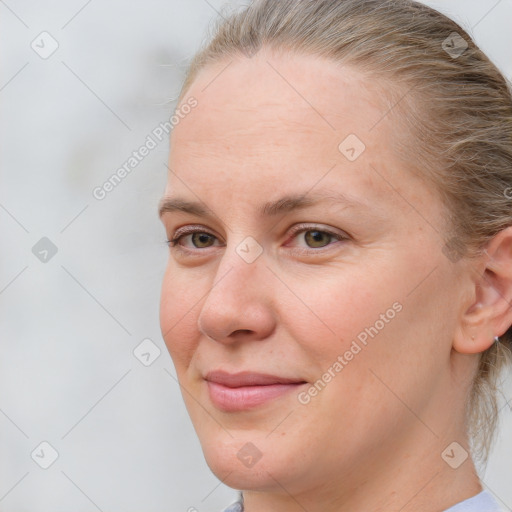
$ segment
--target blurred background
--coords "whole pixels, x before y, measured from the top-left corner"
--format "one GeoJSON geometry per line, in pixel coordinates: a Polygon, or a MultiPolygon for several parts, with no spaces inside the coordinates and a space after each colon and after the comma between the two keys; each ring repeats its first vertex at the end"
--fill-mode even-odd
{"type": "MultiPolygon", "coordinates": [[[[225,2],[218,0],[144,0],[102,2],[98,0],[0,0],[0,230],[2,247],[0,273],[0,512],[171,511],[217,512],[234,500],[237,492],[225,486],[209,471],[182,401],[171,360],[161,337],[158,315],[160,287],[168,253],[164,233],[155,210],[165,187],[168,138],[160,126],[171,117],[187,64],[205,36],[207,28],[225,2]],[[102,185],[123,165],[130,171],[111,189],[102,185]],[[149,149],[140,161],[132,154],[143,146],[149,149]]],[[[509,79],[512,75],[512,0],[442,0],[426,2],[461,22],[509,79]]],[[[502,430],[487,467],[479,469],[485,485],[509,511],[512,506],[512,386],[503,389],[502,430]]]]}

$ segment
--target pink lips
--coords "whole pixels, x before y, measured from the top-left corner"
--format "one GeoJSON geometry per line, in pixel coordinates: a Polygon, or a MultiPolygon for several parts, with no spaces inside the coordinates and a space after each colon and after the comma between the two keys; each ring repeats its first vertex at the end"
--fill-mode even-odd
{"type": "Polygon", "coordinates": [[[266,374],[250,372],[242,372],[234,374],[230,374],[220,370],[208,372],[205,378],[207,382],[210,398],[216,407],[224,411],[229,412],[239,411],[254,407],[285,394],[301,385],[305,384],[305,381],[299,379],[287,378],[266,374]]]}

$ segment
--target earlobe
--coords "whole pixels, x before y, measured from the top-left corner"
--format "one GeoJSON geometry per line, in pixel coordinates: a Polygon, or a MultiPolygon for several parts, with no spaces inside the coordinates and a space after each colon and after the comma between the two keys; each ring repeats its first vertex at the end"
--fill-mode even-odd
{"type": "Polygon", "coordinates": [[[504,334],[512,324],[512,226],[501,231],[489,242],[478,263],[482,263],[478,268],[483,270],[476,273],[476,278],[472,280],[473,285],[472,304],[462,313],[461,326],[454,338],[453,347],[458,352],[471,354],[486,351],[495,341],[495,337],[504,334]]]}
{"type": "Polygon", "coordinates": [[[468,354],[477,354],[485,351],[492,346],[495,341],[494,334],[490,332],[481,325],[474,327],[473,332],[474,334],[470,335],[468,330],[459,330],[455,336],[453,342],[453,349],[459,353],[468,354]]]}

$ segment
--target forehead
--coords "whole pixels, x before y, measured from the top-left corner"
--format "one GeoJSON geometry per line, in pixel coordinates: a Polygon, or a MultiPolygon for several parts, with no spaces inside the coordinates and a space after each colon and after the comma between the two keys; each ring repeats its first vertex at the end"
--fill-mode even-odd
{"type": "Polygon", "coordinates": [[[388,103],[384,93],[384,85],[350,67],[340,65],[333,61],[314,56],[283,53],[275,53],[270,50],[264,50],[251,59],[245,58],[220,61],[201,70],[186,95],[193,96],[198,100],[198,106],[189,120],[185,119],[174,131],[171,138],[173,143],[177,137],[182,142],[200,141],[205,144],[211,141],[257,138],[269,142],[292,142],[294,135],[301,137],[305,132],[316,137],[339,138],[348,133],[358,132],[368,138],[368,133],[388,109],[388,103]],[[194,118],[200,117],[200,123],[194,123],[194,118]]]}
{"type": "Polygon", "coordinates": [[[203,196],[211,184],[218,188],[221,182],[229,183],[230,189],[225,191],[223,197],[243,193],[249,198],[255,195],[273,195],[284,192],[294,192],[299,181],[305,187],[322,181],[322,185],[336,187],[360,194],[374,193],[376,197],[391,199],[388,180],[396,181],[398,189],[404,178],[394,147],[400,131],[397,121],[390,113],[388,96],[383,92],[387,84],[373,80],[356,70],[316,56],[281,54],[263,51],[254,57],[220,61],[203,69],[192,83],[183,100],[194,96],[198,104],[174,129],[171,136],[170,166],[173,171],[170,175],[166,195],[178,190],[190,194],[184,182],[200,187],[203,196]],[[364,145],[364,151],[356,161],[350,161],[342,151],[346,140],[364,145]],[[327,173],[334,165],[337,173],[327,173]],[[386,176],[384,181],[375,171],[386,176]]]}

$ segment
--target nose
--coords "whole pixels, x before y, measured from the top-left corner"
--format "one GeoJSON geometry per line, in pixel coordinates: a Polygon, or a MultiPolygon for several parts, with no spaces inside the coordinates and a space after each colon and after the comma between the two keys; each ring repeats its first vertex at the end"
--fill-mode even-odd
{"type": "Polygon", "coordinates": [[[272,293],[272,274],[266,267],[263,256],[251,264],[244,261],[235,251],[226,247],[226,251],[221,262],[217,268],[215,278],[211,285],[198,318],[198,326],[201,333],[221,343],[228,344],[243,340],[259,340],[267,338],[275,329],[275,314],[273,310],[272,293]]]}

